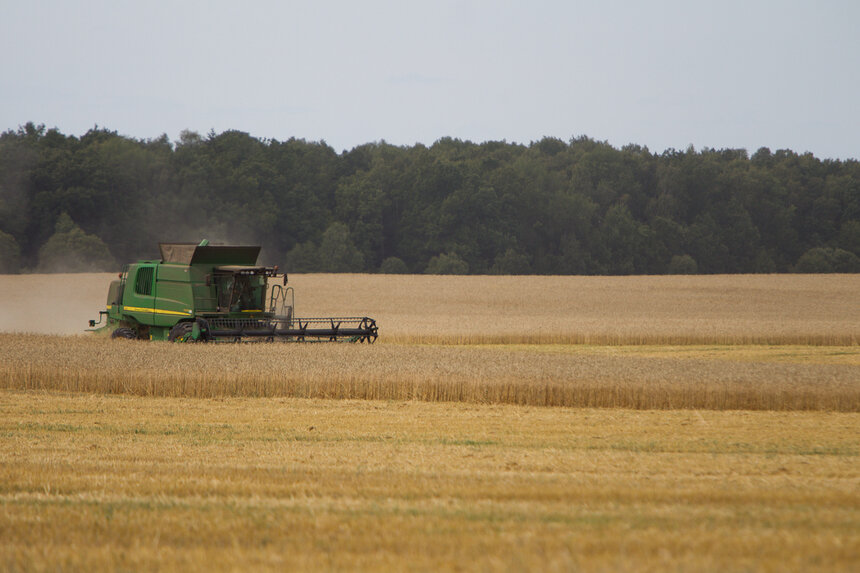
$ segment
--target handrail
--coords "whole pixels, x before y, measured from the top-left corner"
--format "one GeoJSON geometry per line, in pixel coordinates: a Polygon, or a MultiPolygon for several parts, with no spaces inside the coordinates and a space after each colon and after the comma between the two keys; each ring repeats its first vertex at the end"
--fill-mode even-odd
{"type": "Polygon", "coordinates": [[[295,293],[293,287],[275,284],[271,286],[268,308],[273,315],[278,315],[278,303],[280,303],[286,316],[291,319],[295,312],[295,293]],[[289,305],[286,303],[289,296],[289,305]]]}

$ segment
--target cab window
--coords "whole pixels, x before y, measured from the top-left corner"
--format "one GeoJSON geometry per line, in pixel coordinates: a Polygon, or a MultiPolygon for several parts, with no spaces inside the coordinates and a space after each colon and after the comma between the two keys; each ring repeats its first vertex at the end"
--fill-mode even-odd
{"type": "Polygon", "coordinates": [[[138,269],[135,281],[135,293],[141,295],[151,295],[152,293],[153,280],[154,276],[154,267],[145,267],[138,269]]]}

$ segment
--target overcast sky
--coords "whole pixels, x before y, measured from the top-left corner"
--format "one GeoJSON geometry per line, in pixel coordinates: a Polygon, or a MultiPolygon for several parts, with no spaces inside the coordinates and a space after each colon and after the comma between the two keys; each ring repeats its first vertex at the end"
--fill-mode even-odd
{"type": "Polygon", "coordinates": [[[659,153],[670,148],[787,148],[825,158],[860,158],[860,2],[851,0],[593,1],[362,0],[312,1],[78,1],[0,0],[0,130],[14,129],[30,120],[79,136],[96,124],[137,139],[168,135],[174,141],[185,128],[202,134],[237,128],[258,138],[324,140],[338,151],[381,139],[397,145],[430,144],[444,135],[473,141],[502,140],[527,143],[549,135],[566,140],[583,134],[619,147],[634,142],[659,153]]]}

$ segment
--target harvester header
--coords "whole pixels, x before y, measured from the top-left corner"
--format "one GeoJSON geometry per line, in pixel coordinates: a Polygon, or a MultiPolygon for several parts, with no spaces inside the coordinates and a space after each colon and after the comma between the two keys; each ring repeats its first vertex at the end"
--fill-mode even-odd
{"type": "Polygon", "coordinates": [[[278,274],[278,266],[257,266],[260,246],[233,246],[211,245],[205,240],[200,243],[160,243],[161,260],[142,260],[124,267],[118,278],[110,283],[105,310],[101,310],[99,320],[90,320],[90,328],[101,331],[109,331],[114,338],[184,341],[292,341],[296,342],[329,341],[374,342],[377,337],[376,321],[368,317],[299,318],[294,316],[295,296],[293,288],[287,286],[287,274],[278,274]]]}

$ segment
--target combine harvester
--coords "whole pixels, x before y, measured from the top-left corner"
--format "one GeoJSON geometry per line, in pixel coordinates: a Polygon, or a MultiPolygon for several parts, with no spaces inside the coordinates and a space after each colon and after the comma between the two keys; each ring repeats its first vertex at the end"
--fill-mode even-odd
{"type": "Polygon", "coordinates": [[[287,274],[278,275],[278,267],[256,266],[261,246],[213,246],[205,240],[200,243],[160,243],[161,260],[142,260],[126,266],[109,287],[106,310],[100,310],[99,321],[89,320],[92,331],[109,331],[114,338],[209,342],[274,341],[309,342],[336,341],[373,343],[378,336],[375,320],[365,317],[298,318],[294,316],[294,289],[287,286],[287,274]]]}

